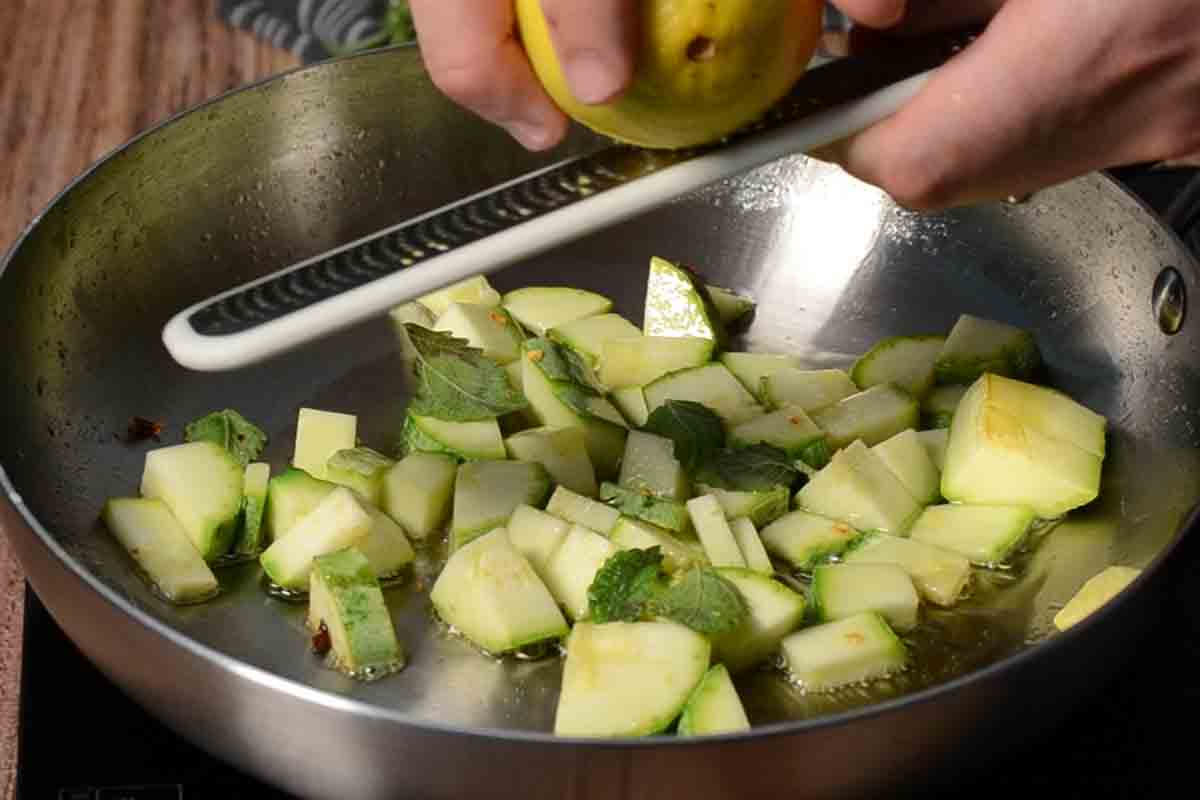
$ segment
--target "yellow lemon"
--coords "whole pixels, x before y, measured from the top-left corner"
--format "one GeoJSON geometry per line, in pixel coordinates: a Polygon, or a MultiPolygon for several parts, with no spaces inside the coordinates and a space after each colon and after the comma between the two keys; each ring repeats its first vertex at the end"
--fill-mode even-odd
{"type": "Polygon", "coordinates": [[[822,0],[645,0],[639,4],[640,40],[635,78],[627,91],[613,102],[591,106],[574,99],[560,64],[539,0],[516,0],[516,10],[521,38],[537,75],[555,102],[573,119],[608,137],[646,147],[681,148],[713,142],[756,120],[778,101],[804,72],[815,51],[822,26],[822,0]]]}

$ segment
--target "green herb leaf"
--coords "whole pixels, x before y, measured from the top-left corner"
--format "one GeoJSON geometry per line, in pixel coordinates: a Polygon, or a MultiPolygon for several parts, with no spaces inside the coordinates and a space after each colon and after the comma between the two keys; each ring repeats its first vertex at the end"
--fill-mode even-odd
{"type": "Polygon", "coordinates": [[[623,515],[635,518],[672,531],[681,532],[690,529],[690,519],[686,507],[683,503],[653,495],[649,492],[626,488],[609,482],[603,482],[600,488],[600,498],[609,505],[620,511],[623,515]]]}
{"type": "Polygon", "coordinates": [[[703,634],[713,636],[729,632],[743,623],[748,615],[748,609],[744,599],[735,586],[709,567],[692,567],[671,583],[662,570],[663,557],[659,547],[624,550],[610,557],[597,573],[588,591],[590,618],[597,623],[624,621],[631,622],[661,617],[669,618],[703,634]]]}
{"type": "Polygon", "coordinates": [[[502,368],[464,340],[411,323],[406,323],[405,327],[416,354],[415,370],[417,378],[417,390],[410,408],[416,414],[454,422],[476,421],[494,418],[525,408],[528,404],[522,393],[515,389],[502,368]]]}
{"type": "Polygon", "coordinates": [[[589,614],[592,621],[598,623],[623,621],[630,622],[640,620],[651,597],[661,589],[663,556],[658,546],[647,549],[622,550],[610,557],[596,574],[588,590],[589,614]]]}
{"type": "Polygon", "coordinates": [[[247,420],[235,410],[227,409],[211,413],[188,424],[185,429],[185,442],[210,441],[222,447],[235,457],[243,466],[258,458],[268,438],[265,432],[247,420]]]}
{"type": "Polygon", "coordinates": [[[697,482],[723,489],[738,491],[759,491],[778,485],[793,486],[800,476],[800,472],[784,451],[770,445],[759,444],[748,447],[720,450],[699,469],[695,477],[697,482]]]}
{"type": "Polygon", "coordinates": [[[701,403],[681,400],[668,400],[650,414],[643,430],[674,440],[674,456],[689,473],[693,473],[725,445],[725,434],[721,416],[701,403]]]}
{"type": "Polygon", "coordinates": [[[742,624],[748,616],[748,609],[745,601],[736,587],[710,567],[693,566],[652,598],[650,609],[653,614],[669,618],[708,636],[716,636],[730,632],[742,624]]]}
{"type": "Polygon", "coordinates": [[[579,387],[583,392],[594,396],[599,394],[599,384],[591,367],[572,349],[546,338],[534,338],[523,343],[523,355],[528,358],[532,353],[538,367],[549,380],[562,384],[571,384],[579,387]]]}

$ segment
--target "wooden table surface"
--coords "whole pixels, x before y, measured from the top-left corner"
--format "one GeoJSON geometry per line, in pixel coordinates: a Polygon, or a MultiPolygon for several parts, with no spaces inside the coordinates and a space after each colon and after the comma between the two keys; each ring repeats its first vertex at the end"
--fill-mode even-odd
{"type": "MultiPolygon", "coordinates": [[[[94,161],[160,119],[234,87],[295,65],[297,60],[217,21],[214,0],[0,0],[0,144],[4,166],[0,173],[0,252],[6,250],[24,227],[67,182],[94,161]]],[[[0,800],[11,800],[15,793],[16,727],[21,654],[23,576],[5,537],[0,534],[0,800]]]]}

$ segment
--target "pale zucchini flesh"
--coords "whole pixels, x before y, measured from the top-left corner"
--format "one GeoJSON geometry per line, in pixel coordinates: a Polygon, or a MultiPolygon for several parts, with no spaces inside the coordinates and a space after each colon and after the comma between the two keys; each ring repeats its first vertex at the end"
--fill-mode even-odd
{"type": "Polygon", "coordinates": [[[1140,576],[1141,570],[1125,566],[1114,565],[1106,568],[1086,581],[1078,591],[1054,617],[1054,625],[1060,630],[1066,630],[1094,613],[1110,601],[1130,584],[1140,576]]]}
{"type": "Polygon", "coordinates": [[[940,336],[907,336],[887,338],[877,343],[856,362],[851,372],[851,379],[864,390],[873,386],[890,383],[913,397],[920,398],[930,391],[934,383],[935,363],[942,351],[947,338],[940,336]]]}
{"type": "Polygon", "coordinates": [[[314,557],[356,545],[370,533],[374,521],[355,494],[345,487],[336,487],[313,510],[298,521],[284,538],[277,540],[260,555],[260,562],[265,572],[276,585],[295,591],[307,591],[314,557]]]}
{"type": "Polygon", "coordinates": [[[599,362],[605,343],[613,339],[635,338],[641,335],[639,328],[618,314],[607,313],[572,321],[548,330],[549,338],[572,349],[593,367],[599,362]]]}
{"type": "Polygon", "coordinates": [[[183,604],[201,602],[214,596],[220,590],[217,579],[197,548],[164,502],[154,498],[112,498],[105,503],[102,514],[105,526],[137,564],[161,594],[173,602],[183,604]]]}
{"type": "Polygon", "coordinates": [[[418,302],[427,308],[434,319],[445,313],[452,302],[470,303],[488,307],[500,306],[501,296],[491,285],[485,276],[474,276],[419,298],[418,302]]]}
{"type": "Polygon", "coordinates": [[[689,480],[683,467],[675,457],[673,440],[659,435],[638,431],[631,431],[628,435],[619,473],[619,484],[626,488],[639,491],[647,491],[657,496],[675,500],[686,500],[690,495],[689,480]]]}
{"type": "Polygon", "coordinates": [[[765,378],[785,369],[802,370],[802,362],[798,357],[780,354],[742,352],[725,352],[720,355],[719,359],[749,391],[761,400],[762,385],[765,378]]]}
{"type": "Polygon", "coordinates": [[[542,506],[552,486],[546,471],[540,464],[514,461],[482,461],[465,463],[459,467],[455,482],[451,528],[451,548],[457,549],[478,536],[505,525],[518,505],[542,506]]]}
{"type": "Polygon", "coordinates": [[[644,426],[648,420],[650,411],[647,406],[642,386],[633,386],[614,390],[610,394],[610,398],[630,426],[637,428],[644,426]]]}
{"type": "Polygon", "coordinates": [[[551,558],[561,545],[572,525],[566,521],[527,505],[519,505],[512,514],[506,527],[509,539],[514,548],[526,558],[540,578],[545,582],[551,558]]]}
{"type": "Polygon", "coordinates": [[[789,673],[806,691],[820,692],[869,681],[899,672],[907,666],[908,655],[904,645],[880,615],[868,612],[800,630],[784,639],[781,645],[789,673]]]}
{"type": "Polygon", "coordinates": [[[458,468],[457,460],[446,454],[416,452],[408,455],[388,470],[383,479],[382,496],[382,509],[405,529],[409,535],[419,539],[427,538],[443,528],[450,518],[455,480],[458,468]]]}
{"type": "Polygon", "coordinates": [[[651,383],[663,376],[685,369],[702,366],[710,360],[713,352],[713,343],[710,339],[691,337],[636,336],[609,340],[603,343],[597,369],[599,380],[611,389],[642,387],[651,383]]]}
{"type": "Polygon", "coordinates": [[[687,270],[662,258],[652,257],[650,265],[643,319],[643,332],[649,336],[695,337],[712,340],[718,348],[724,341],[724,327],[705,287],[687,270]]]}
{"type": "Polygon", "coordinates": [[[645,522],[625,517],[621,517],[609,538],[621,550],[659,548],[663,556],[663,569],[670,573],[681,571],[695,565],[707,565],[708,561],[702,550],[690,542],[686,543],[665,529],[645,522]]]}
{"type": "Polygon", "coordinates": [[[740,295],[728,289],[709,284],[706,287],[721,322],[728,329],[740,325],[756,309],[756,304],[752,299],[740,295]]]}
{"type": "Polygon", "coordinates": [[[405,361],[410,363],[416,361],[418,354],[411,341],[406,325],[412,324],[429,329],[433,328],[435,317],[426,307],[418,302],[410,302],[394,307],[388,311],[399,342],[401,358],[405,361]]]}
{"type": "Polygon", "coordinates": [[[813,571],[812,594],[814,610],[818,620],[825,622],[851,617],[864,612],[879,613],[895,631],[906,632],[916,627],[919,620],[920,599],[910,575],[900,567],[892,564],[853,564],[842,563],[819,565],[813,571]]]}
{"type": "Polygon", "coordinates": [[[876,454],[859,440],[834,454],[829,465],[816,474],[796,495],[796,504],[801,508],[822,516],[842,521],[861,531],[878,531],[904,534],[922,508],[900,481],[876,454]]]}
{"type": "Polygon", "coordinates": [[[694,528],[709,561],[714,567],[747,567],[746,561],[727,521],[723,510],[716,498],[711,495],[704,495],[688,501],[686,505],[694,528]]]}
{"type": "Polygon", "coordinates": [[[221,446],[209,441],[197,441],[155,449],[145,455],[140,494],[144,497],[162,499],[205,560],[211,562],[227,553],[231,546],[239,526],[243,502],[244,467],[221,446]]]}
{"type": "Polygon", "coordinates": [[[1021,506],[971,505],[955,504],[930,506],[924,510],[914,523],[909,533],[911,539],[940,547],[960,554],[974,563],[991,566],[1006,563],[1026,538],[1035,520],[1033,509],[1021,506]]]}
{"type": "Polygon", "coordinates": [[[551,593],[573,621],[587,618],[589,608],[588,590],[599,570],[618,548],[604,536],[576,524],[570,528],[559,545],[550,556],[546,563],[544,580],[551,593]]]}
{"type": "Polygon", "coordinates": [[[451,554],[431,591],[430,600],[441,619],[486,652],[499,654],[516,650],[524,646],[565,636],[570,629],[552,595],[526,559],[512,546],[506,530],[498,529],[467,544],[451,554]]]}
{"type": "Polygon", "coordinates": [[[645,387],[645,398],[651,413],[668,400],[684,400],[696,402],[706,406],[725,419],[735,416],[743,409],[758,406],[756,400],[722,363],[711,363],[706,365],[683,370],[663,376],[645,387]]]}
{"type": "Polygon", "coordinates": [[[304,471],[296,468],[289,468],[280,474],[270,478],[268,484],[265,527],[269,539],[273,541],[282,538],[290,532],[298,521],[310,512],[331,492],[337,488],[337,484],[315,478],[304,471]]]}
{"type": "Polygon", "coordinates": [[[940,496],[940,472],[930,457],[917,432],[910,428],[870,448],[899,480],[920,505],[929,505],[937,502],[940,496]]]}
{"type": "Polygon", "coordinates": [[[468,303],[455,302],[450,304],[446,311],[438,317],[433,327],[437,331],[448,333],[456,338],[464,340],[472,347],[481,351],[487,357],[502,365],[510,363],[519,358],[521,345],[524,336],[519,326],[504,309],[468,303]]]}
{"type": "Polygon", "coordinates": [[[325,472],[328,481],[353,489],[374,505],[379,505],[381,500],[383,477],[388,470],[396,461],[368,447],[359,446],[354,448],[336,451],[327,462],[325,472]]]}
{"type": "Polygon", "coordinates": [[[689,698],[681,714],[677,728],[678,736],[697,736],[739,732],[751,729],[749,720],[726,667],[720,663],[711,667],[689,698]]]}
{"type": "Polygon", "coordinates": [[[610,312],[612,308],[611,300],[597,293],[569,287],[527,287],[507,292],[503,298],[503,306],[518,322],[538,336],[542,336],[552,329],[577,320],[610,312]]]}
{"type": "Polygon", "coordinates": [[[859,392],[859,388],[844,371],[831,369],[817,370],[805,370],[788,368],[771,373],[762,379],[761,397],[770,408],[777,408],[787,405],[799,406],[807,413],[811,414],[859,392]]]}
{"type": "Polygon", "coordinates": [[[620,512],[610,506],[572,491],[562,486],[557,486],[546,506],[546,512],[571,523],[580,525],[605,535],[611,533],[620,519],[620,512]]]}
{"type": "Polygon", "coordinates": [[[733,674],[755,667],[778,652],[781,640],[800,626],[806,611],[805,596],[771,577],[747,569],[722,568],[717,571],[724,578],[734,584],[745,601],[749,613],[745,622],[733,631],[715,638],[713,645],[713,660],[724,664],[733,674]]]}
{"type": "Polygon", "coordinates": [[[729,435],[729,444],[733,447],[742,447],[760,444],[768,444],[783,450],[790,458],[802,460],[812,466],[819,468],[828,463],[830,452],[825,434],[800,406],[786,405],[773,412],[733,427],[729,435]]]}
{"type": "Polygon", "coordinates": [[[375,507],[365,504],[364,508],[371,520],[371,526],[366,535],[354,544],[354,548],[358,550],[367,558],[373,572],[380,579],[394,577],[415,560],[415,552],[404,531],[391,517],[375,507]]]}
{"type": "Polygon", "coordinates": [[[969,386],[950,384],[936,387],[921,400],[921,425],[927,429],[948,429],[952,422],[954,414],[969,386]]]}
{"type": "Polygon", "coordinates": [[[708,670],[711,646],[705,637],[680,624],[665,621],[597,624],[582,622],[575,625],[567,641],[561,691],[555,717],[554,733],[561,736],[594,737],[622,737],[651,735],[666,730],[678,716],[693,690],[708,670]]]}
{"type": "Polygon", "coordinates": [[[919,405],[916,399],[902,390],[889,384],[881,384],[845,398],[832,405],[813,413],[812,418],[818,427],[826,432],[830,447],[835,450],[846,446],[857,439],[869,446],[873,446],[908,428],[916,428],[919,423],[919,405]]]}
{"type": "Polygon", "coordinates": [[[768,554],[752,521],[745,517],[741,517],[731,521],[729,525],[747,568],[759,573],[772,576],[774,569],[768,554]]]}
{"type": "Polygon", "coordinates": [[[500,429],[496,419],[465,422],[454,422],[410,413],[406,417],[403,435],[408,452],[421,452],[444,453],[464,461],[503,460],[507,455],[500,429]]]}
{"type": "Polygon", "coordinates": [[[257,555],[261,549],[264,531],[264,525],[270,475],[270,464],[263,462],[251,462],[246,467],[243,480],[243,507],[242,524],[233,546],[233,551],[242,555],[257,555]]]}
{"type": "Polygon", "coordinates": [[[937,605],[948,607],[958,602],[970,580],[971,568],[969,561],[960,554],[922,542],[885,534],[870,534],[859,541],[842,557],[845,563],[894,564],[906,570],[922,598],[937,605]]]}
{"type": "Polygon", "coordinates": [[[398,639],[378,581],[367,558],[357,549],[349,548],[315,558],[310,580],[308,626],[314,632],[324,628],[329,634],[331,646],[330,659],[335,668],[359,677],[374,677],[394,670],[404,663],[404,652],[398,639]]]}
{"type": "Polygon", "coordinates": [[[505,440],[509,456],[516,460],[540,463],[546,470],[553,482],[585,495],[596,495],[598,487],[594,469],[587,452],[586,442],[587,434],[583,426],[557,427],[545,426],[516,433],[505,440]]]}
{"type": "Polygon", "coordinates": [[[797,510],[789,513],[764,528],[760,535],[766,549],[798,570],[809,572],[817,565],[846,551],[861,534],[848,524],[802,510],[797,510]]]}
{"type": "Polygon", "coordinates": [[[918,431],[918,438],[934,466],[941,472],[944,468],[946,450],[949,438],[949,430],[945,429],[918,431]]]}
{"type": "Polygon", "coordinates": [[[781,485],[758,491],[735,491],[698,484],[696,488],[698,494],[710,494],[716,497],[729,521],[746,516],[758,529],[766,526],[788,513],[791,497],[788,487],[781,485]]]}
{"type": "Polygon", "coordinates": [[[326,465],[330,457],[339,450],[350,449],[356,447],[357,417],[353,415],[310,408],[301,408],[298,414],[292,465],[320,479],[326,479],[326,465]]]}
{"type": "Polygon", "coordinates": [[[937,382],[945,384],[970,384],[984,374],[989,373],[1027,380],[1037,371],[1041,362],[1040,354],[1033,335],[1029,332],[1008,324],[964,314],[953,327],[935,364],[937,382]]]}

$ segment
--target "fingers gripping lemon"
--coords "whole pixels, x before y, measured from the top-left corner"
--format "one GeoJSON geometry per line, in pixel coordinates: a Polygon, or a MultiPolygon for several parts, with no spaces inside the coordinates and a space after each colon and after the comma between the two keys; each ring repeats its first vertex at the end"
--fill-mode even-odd
{"type": "Polygon", "coordinates": [[[573,97],[560,64],[540,0],[516,0],[518,23],[524,46],[542,84],[563,111],[577,121],[611,138],[646,147],[681,148],[712,142],[754,121],[778,101],[804,72],[815,51],[821,30],[823,4],[818,0],[646,0],[638,5],[640,35],[636,74],[628,90],[615,101],[601,105],[585,105],[573,97]]]}

